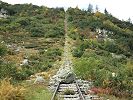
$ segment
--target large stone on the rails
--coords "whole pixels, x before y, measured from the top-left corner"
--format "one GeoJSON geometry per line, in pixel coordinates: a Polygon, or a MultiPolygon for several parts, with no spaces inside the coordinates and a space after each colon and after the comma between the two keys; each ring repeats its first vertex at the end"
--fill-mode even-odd
{"type": "Polygon", "coordinates": [[[74,82],[75,78],[75,75],[73,73],[69,73],[65,78],[65,79],[61,81],[64,83],[70,83],[74,82]]]}

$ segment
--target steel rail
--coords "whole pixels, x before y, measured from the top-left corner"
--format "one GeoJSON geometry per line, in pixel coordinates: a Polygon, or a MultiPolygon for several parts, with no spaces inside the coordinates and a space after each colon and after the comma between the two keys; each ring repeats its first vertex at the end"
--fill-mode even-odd
{"type": "Polygon", "coordinates": [[[58,84],[56,88],[52,97],[51,100],[55,100],[56,92],[57,94],[60,84],[60,82],[58,82],[58,84]]]}
{"type": "Polygon", "coordinates": [[[84,97],[78,84],[77,81],[75,81],[76,83],[77,88],[80,96],[81,98],[81,100],[85,100],[85,98],[84,97]]]}
{"type": "MultiPolygon", "coordinates": [[[[79,94],[81,100],[85,100],[85,99],[78,84],[75,78],[74,81],[79,94]]],[[[59,82],[55,90],[51,99],[51,100],[55,100],[56,95],[58,92],[58,90],[60,86],[61,82],[59,82]]]]}

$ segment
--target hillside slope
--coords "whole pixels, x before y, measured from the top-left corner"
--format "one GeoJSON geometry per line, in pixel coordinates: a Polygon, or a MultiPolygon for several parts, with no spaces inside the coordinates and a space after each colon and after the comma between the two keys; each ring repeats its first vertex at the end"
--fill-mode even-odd
{"type": "MultiPolygon", "coordinates": [[[[19,4],[13,5],[0,1],[0,80],[7,78],[11,78],[11,83],[16,84],[20,83],[24,80],[29,79],[29,75],[30,76],[40,72],[46,72],[45,79],[49,79],[51,74],[52,73],[48,71],[53,69],[55,62],[61,60],[64,44],[65,33],[64,26],[65,13],[68,15],[68,30],[69,40],[68,45],[74,45],[70,47],[73,57],[69,56],[72,58],[74,66],[73,67],[76,74],[83,79],[90,80],[94,81],[94,92],[102,94],[109,94],[114,95],[120,97],[125,97],[130,99],[132,97],[133,87],[133,28],[133,24],[129,22],[119,20],[108,13],[94,12],[85,11],[78,8],[70,8],[65,12],[64,9],[62,8],[50,8],[42,6],[40,7],[35,5],[29,4],[19,4]]],[[[37,87],[37,94],[39,90],[43,91],[44,90],[37,87]]],[[[0,87],[2,87],[2,83],[0,83],[0,87]]]]}
{"type": "Polygon", "coordinates": [[[75,57],[74,64],[75,73],[84,79],[93,80],[96,88],[96,91],[102,92],[107,90],[108,92],[111,88],[110,94],[112,94],[120,97],[124,96],[129,98],[132,96],[133,86],[132,80],[133,76],[132,74],[133,72],[133,32],[132,28],[133,26],[131,23],[122,21],[114,17],[110,14],[104,14],[98,11],[94,13],[78,9],[79,8],[68,8],[67,12],[69,16],[68,20],[69,22],[69,36],[74,40],[74,44],[72,50],[73,57],[75,57]],[[99,87],[101,88],[99,91],[99,87]]]}
{"type": "Polygon", "coordinates": [[[64,42],[64,13],[65,13],[63,8],[58,8],[54,9],[54,8],[41,7],[30,4],[26,4],[18,5],[20,4],[13,5],[7,4],[2,2],[0,5],[0,9],[3,9],[0,11],[6,11],[7,18],[0,18],[0,55],[1,59],[0,64],[0,70],[1,76],[0,74],[0,79],[7,77],[13,77],[14,80],[21,80],[25,79],[29,76],[37,72],[46,71],[50,69],[53,65],[55,61],[60,60],[61,58],[64,42]],[[9,67],[9,71],[8,69],[7,67],[9,67]]]}

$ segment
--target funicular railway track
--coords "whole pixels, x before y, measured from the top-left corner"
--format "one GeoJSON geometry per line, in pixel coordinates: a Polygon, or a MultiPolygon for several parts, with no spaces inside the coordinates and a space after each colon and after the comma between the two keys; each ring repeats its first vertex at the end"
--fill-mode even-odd
{"type": "Polygon", "coordinates": [[[79,85],[76,81],[75,79],[74,82],[70,83],[65,83],[59,82],[57,85],[52,97],[51,100],[57,100],[55,99],[60,100],[85,100],[85,99],[82,93],[84,91],[81,91],[81,89],[79,85]],[[69,92],[73,92],[68,94],[67,91],[69,92]],[[65,93],[66,91],[66,95],[65,93]]]}
{"type": "Polygon", "coordinates": [[[64,22],[65,28],[65,41],[64,52],[64,56],[63,63],[60,68],[57,72],[52,78],[51,76],[50,83],[50,88],[53,92],[53,96],[52,96],[51,100],[103,100],[98,97],[99,96],[88,94],[88,89],[89,91],[92,85],[92,82],[91,81],[87,81],[83,80],[77,78],[75,73],[74,72],[72,68],[71,53],[70,47],[71,48],[68,43],[69,41],[70,43],[69,38],[67,34],[68,33],[67,30],[67,14],[66,14],[64,22]]]}
{"type": "Polygon", "coordinates": [[[102,100],[99,96],[90,94],[87,93],[90,88],[92,84],[92,82],[87,81],[83,80],[79,80],[77,79],[76,81],[76,79],[71,83],[57,82],[59,83],[55,85],[56,88],[54,92],[53,91],[53,95],[51,99],[52,100],[102,100]]]}

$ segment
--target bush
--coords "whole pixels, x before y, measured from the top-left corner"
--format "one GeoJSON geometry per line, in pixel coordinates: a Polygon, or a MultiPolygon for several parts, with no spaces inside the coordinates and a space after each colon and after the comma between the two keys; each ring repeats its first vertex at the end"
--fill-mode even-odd
{"type": "Polygon", "coordinates": [[[0,84],[0,100],[24,100],[24,96],[25,90],[24,88],[19,86],[15,87],[10,83],[9,79],[5,79],[1,81],[0,84]]]}
{"type": "Polygon", "coordinates": [[[82,49],[78,48],[77,48],[73,50],[72,55],[75,57],[81,57],[83,55],[84,51],[82,49]]]}
{"type": "Polygon", "coordinates": [[[48,49],[47,54],[47,56],[55,56],[53,57],[57,56],[61,56],[62,52],[60,49],[56,48],[51,48],[53,49],[48,49]]]}
{"type": "Polygon", "coordinates": [[[64,29],[62,27],[58,26],[59,27],[55,26],[57,27],[53,27],[53,29],[51,28],[45,35],[45,37],[49,37],[53,38],[58,37],[56,38],[63,36],[64,34],[64,29]]]}
{"type": "Polygon", "coordinates": [[[14,77],[16,75],[17,69],[17,68],[14,64],[10,63],[6,63],[0,62],[0,79],[2,79],[8,77],[14,77]]]}
{"type": "Polygon", "coordinates": [[[24,70],[23,68],[23,70],[16,73],[16,74],[13,78],[16,80],[23,80],[27,79],[30,75],[34,74],[33,71],[25,68],[24,70]]]}
{"type": "Polygon", "coordinates": [[[34,27],[30,29],[31,35],[33,37],[40,37],[44,36],[44,33],[42,28],[38,27],[34,27]]]}
{"type": "Polygon", "coordinates": [[[11,76],[12,80],[17,80],[17,81],[26,79],[28,77],[33,74],[33,71],[31,69],[25,68],[28,66],[23,66],[22,70],[19,71],[17,67],[17,66],[12,63],[8,62],[9,63],[0,62],[0,79],[3,79],[7,77],[10,78],[11,76]]]}
{"type": "Polygon", "coordinates": [[[16,22],[20,24],[20,25],[25,27],[26,26],[30,24],[30,19],[27,17],[22,17],[16,20],[16,22]]]}
{"type": "Polygon", "coordinates": [[[7,52],[7,48],[4,44],[0,43],[0,56],[2,56],[6,54],[7,52]]]}
{"type": "Polygon", "coordinates": [[[70,37],[74,40],[78,39],[77,38],[77,34],[73,32],[69,34],[69,38],[70,37]]]}

